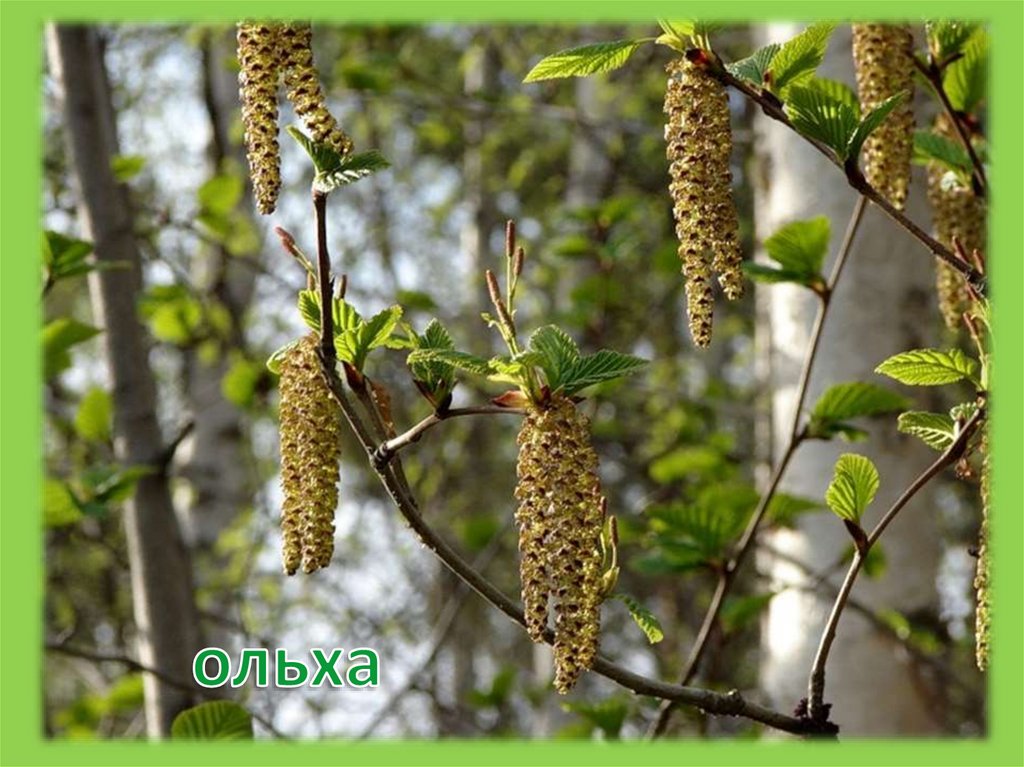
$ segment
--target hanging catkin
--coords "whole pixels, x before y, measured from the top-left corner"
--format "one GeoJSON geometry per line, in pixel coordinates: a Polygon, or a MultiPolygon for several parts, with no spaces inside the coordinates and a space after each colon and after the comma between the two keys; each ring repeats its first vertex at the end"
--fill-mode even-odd
{"type": "Polygon", "coordinates": [[[902,210],[905,205],[910,178],[914,123],[912,108],[913,78],[915,69],[913,59],[913,41],[909,27],[902,25],[876,24],[853,24],[853,51],[861,110],[865,114],[893,95],[906,90],[907,95],[868,138],[863,147],[866,180],[896,208],[902,210]]]}
{"type": "Polygon", "coordinates": [[[287,95],[315,142],[329,145],[340,154],[348,154],[352,148],[352,141],[341,129],[328,109],[318,73],[313,63],[312,34],[309,23],[285,25],[281,33],[282,49],[287,95]]]}
{"type": "Polygon", "coordinates": [[[981,444],[979,449],[982,456],[982,463],[980,481],[980,492],[982,504],[982,518],[979,532],[978,555],[974,584],[976,595],[976,625],[975,630],[976,662],[979,669],[984,671],[988,668],[990,645],[990,570],[989,521],[991,494],[991,465],[988,429],[986,424],[981,444]]]}
{"type": "MultiPolygon", "coordinates": [[[[972,187],[937,163],[930,163],[927,170],[928,182],[928,199],[932,209],[935,236],[946,247],[953,249],[953,237],[957,238],[968,255],[975,249],[983,253],[986,245],[986,206],[984,200],[976,196],[972,187]]],[[[940,310],[946,324],[951,330],[961,327],[963,313],[967,310],[970,300],[964,279],[946,262],[936,260],[936,287],[940,310]]],[[[953,141],[960,141],[947,115],[941,113],[934,122],[933,131],[953,141]]]]}
{"type": "Polygon", "coordinates": [[[591,667],[596,654],[599,638],[601,591],[600,535],[603,522],[602,502],[596,455],[590,443],[589,423],[571,400],[556,394],[547,404],[530,408],[519,435],[518,480],[515,494],[519,503],[515,518],[519,529],[522,595],[529,634],[534,641],[542,641],[547,626],[549,599],[556,614],[554,651],[556,672],[555,687],[562,694],[571,690],[582,671],[591,667]]]}
{"type": "Polygon", "coordinates": [[[732,143],[728,99],[724,88],[699,65],[685,57],[668,63],[669,76],[663,110],[668,116],[665,133],[671,180],[669,188],[672,199],[679,253],[686,282],[687,308],[691,335],[697,346],[706,347],[711,341],[713,305],[712,274],[717,273],[719,283],[729,300],[741,297],[743,290],[738,219],[731,188],[730,158],[732,143]]]}
{"type": "Polygon", "coordinates": [[[285,356],[280,365],[280,416],[281,478],[284,501],[282,510],[283,562],[285,571],[291,576],[300,568],[307,574],[329,565],[334,549],[334,515],[338,500],[340,443],[339,410],[322,375],[317,350],[318,338],[311,334],[301,339],[285,356]]]}
{"type": "Polygon", "coordinates": [[[278,129],[277,92],[281,69],[279,41],[280,25],[244,22],[237,26],[237,50],[240,69],[239,81],[245,144],[255,198],[260,212],[266,215],[272,213],[275,208],[281,182],[279,148],[277,139],[278,129]]]}

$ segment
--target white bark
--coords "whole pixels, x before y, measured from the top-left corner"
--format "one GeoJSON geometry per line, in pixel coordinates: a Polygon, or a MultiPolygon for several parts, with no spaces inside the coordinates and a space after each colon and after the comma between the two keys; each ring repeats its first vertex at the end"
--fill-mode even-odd
{"type": "Polygon", "coordinates": [[[188,553],[181,538],[162,461],[163,442],[156,416],[156,384],[148,362],[149,342],[136,314],[136,304],[142,285],[141,266],[126,189],[115,181],[110,162],[117,153],[115,121],[101,50],[94,27],[47,27],[47,48],[51,69],[62,93],[65,125],[79,190],[79,213],[83,237],[93,242],[98,261],[120,263],[120,267],[90,273],[89,284],[95,321],[101,326],[113,394],[115,453],[121,465],[152,466],[157,470],[140,480],[124,511],[139,662],[183,683],[184,687],[171,685],[146,673],[144,680],[147,732],[152,736],[168,735],[174,715],[196,701],[187,689],[191,679],[191,660],[198,647],[199,640],[188,553]]]}
{"type": "MultiPolygon", "coordinates": [[[[932,265],[919,244],[876,210],[869,207],[832,305],[808,392],[808,408],[830,384],[854,380],[884,382],[871,372],[879,362],[895,352],[925,345],[936,322],[931,305],[932,265]]],[[[826,670],[826,702],[833,702],[832,718],[847,736],[927,734],[936,731],[939,717],[929,714],[935,703],[924,696],[910,661],[857,614],[845,612],[826,670]]],[[[833,258],[856,200],[839,171],[791,132],[763,116],[758,121],[758,148],[762,165],[757,192],[757,231],[759,242],[785,223],[824,214],[831,220],[833,258]]],[[[878,609],[892,608],[905,612],[928,608],[937,601],[935,582],[940,550],[930,491],[926,488],[905,510],[880,541],[889,564],[884,577],[875,581],[860,577],[854,596],[878,609]]],[[[865,520],[869,526],[933,457],[928,450],[896,432],[893,417],[873,425],[869,441],[859,444],[812,442],[800,448],[782,484],[782,491],[822,499],[838,455],[846,451],[868,455],[879,468],[883,484],[865,520]]],[[[806,694],[808,674],[831,600],[792,588],[773,599],[763,625],[761,682],[777,708],[790,709],[806,694]]],[[[766,286],[770,331],[773,453],[777,457],[785,447],[800,370],[817,304],[810,292],[790,285],[766,286]]],[[[828,512],[806,516],[796,531],[780,531],[769,537],[770,545],[818,570],[828,567],[851,543],[839,520],[828,512]]],[[[853,84],[849,28],[837,29],[820,74],[853,84]]],[[[807,579],[796,567],[762,557],[760,561],[778,583],[802,583],[807,579]]],[[[800,30],[795,25],[769,25],[758,44],[789,39],[800,30]]],[[[916,177],[908,212],[917,221],[928,220],[922,205],[921,179],[916,177]]]]}

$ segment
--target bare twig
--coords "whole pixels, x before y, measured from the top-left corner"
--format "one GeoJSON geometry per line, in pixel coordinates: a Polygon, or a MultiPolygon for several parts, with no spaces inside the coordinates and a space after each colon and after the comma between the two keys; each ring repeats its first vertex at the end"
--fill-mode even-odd
{"type": "Polygon", "coordinates": [[[486,405],[461,408],[445,409],[436,411],[423,419],[405,432],[381,444],[377,449],[378,460],[386,461],[403,449],[419,441],[426,432],[441,423],[452,418],[476,415],[511,414],[521,415],[525,412],[521,409],[486,405]]]}
{"type": "Polygon", "coordinates": [[[850,593],[868,553],[888,526],[911,499],[934,477],[961,457],[969,440],[985,416],[984,408],[979,407],[962,429],[956,440],[929,466],[912,482],[886,512],[868,536],[863,546],[855,552],[850,567],[837,595],[833,607],[823,631],[818,650],[813,663],[808,682],[808,715],[811,720],[825,725],[828,715],[823,701],[825,685],[825,668],[836,634],[838,623],[848,602],[850,593]]]}
{"type": "Polygon", "coordinates": [[[326,223],[326,206],[327,196],[324,192],[313,191],[313,199],[317,230],[317,281],[319,289],[321,316],[320,351],[322,356],[332,368],[336,355],[334,344],[332,281],[330,275],[330,260],[327,246],[326,223]]]}
{"type": "MultiPolygon", "coordinates": [[[[719,573],[716,589],[681,675],[680,683],[686,686],[693,678],[708,644],[722,607],[739,569],[752,545],[780,482],[794,454],[805,438],[805,433],[801,427],[802,413],[809,386],[810,377],[819,347],[834,291],[847,261],[866,206],[867,199],[861,195],[856,202],[826,286],[815,292],[820,301],[798,384],[788,443],[759,502],[744,531],[731,559],[719,573]]],[[[648,738],[656,738],[665,733],[674,705],[668,701],[661,705],[658,716],[647,731],[648,738]]]]}

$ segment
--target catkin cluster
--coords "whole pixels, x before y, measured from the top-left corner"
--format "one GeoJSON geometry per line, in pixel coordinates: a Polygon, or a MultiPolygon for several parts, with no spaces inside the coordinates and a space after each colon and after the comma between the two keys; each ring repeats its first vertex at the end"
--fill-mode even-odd
{"type": "Polygon", "coordinates": [[[672,199],[679,253],[686,282],[687,309],[691,334],[696,345],[705,348],[711,341],[713,304],[712,276],[717,273],[719,283],[729,300],[741,297],[743,290],[738,218],[732,194],[730,160],[732,141],[728,100],[725,89],[699,64],[682,57],[667,64],[669,76],[663,110],[668,115],[665,132],[671,180],[669,188],[672,199]]]}
{"type": "MultiPolygon", "coordinates": [[[[976,249],[983,252],[986,244],[986,231],[985,227],[986,207],[984,200],[976,196],[971,186],[964,183],[938,163],[931,163],[928,167],[928,197],[932,210],[935,235],[940,242],[949,248],[953,248],[953,237],[957,238],[968,254],[976,249]]],[[[969,306],[970,299],[964,279],[950,265],[936,259],[936,286],[940,310],[946,325],[952,330],[960,327],[963,314],[969,306]]],[[[936,133],[954,141],[959,140],[955,129],[946,114],[942,114],[936,120],[932,130],[936,133]]]]}
{"type": "Polygon", "coordinates": [[[522,593],[528,631],[533,641],[540,642],[547,627],[549,600],[553,603],[556,616],[554,648],[557,690],[564,694],[573,687],[582,671],[592,665],[598,647],[601,599],[601,565],[600,538],[603,516],[597,456],[591,445],[588,420],[577,409],[571,399],[556,395],[547,405],[531,407],[519,434],[518,479],[515,495],[519,503],[515,517],[518,526],[522,593]]]}
{"type": "Polygon", "coordinates": [[[340,441],[339,410],[321,373],[316,335],[310,334],[299,341],[283,359],[280,368],[280,430],[282,487],[284,498],[282,511],[283,563],[285,572],[292,576],[300,567],[307,574],[329,565],[334,549],[334,515],[338,500],[340,441]]]}
{"type": "Polygon", "coordinates": [[[974,584],[976,595],[976,625],[975,630],[976,662],[979,669],[984,671],[988,668],[990,647],[990,572],[989,517],[991,494],[990,480],[991,465],[987,426],[980,447],[982,462],[980,481],[980,491],[982,503],[982,519],[979,533],[978,556],[974,584]]]}
{"type": "Polygon", "coordinates": [[[328,110],[317,70],[313,64],[311,27],[307,23],[283,24],[243,22],[237,28],[238,56],[241,69],[239,78],[246,149],[258,208],[262,214],[272,213],[275,208],[280,186],[280,159],[278,141],[278,86],[283,75],[288,98],[315,142],[327,144],[344,156],[352,150],[352,143],[328,110]]]}
{"type": "Polygon", "coordinates": [[[909,94],[868,138],[864,145],[865,175],[868,182],[896,208],[902,210],[906,201],[910,178],[914,123],[911,100],[914,71],[912,34],[908,26],[883,24],[854,24],[853,29],[853,50],[860,103],[865,114],[893,95],[905,90],[909,94]]]}
{"type": "Polygon", "coordinates": [[[237,27],[238,57],[241,69],[239,79],[245,141],[254,193],[260,213],[267,214],[274,211],[280,187],[280,159],[278,141],[278,108],[277,95],[281,66],[279,38],[280,25],[242,22],[237,27]]]}

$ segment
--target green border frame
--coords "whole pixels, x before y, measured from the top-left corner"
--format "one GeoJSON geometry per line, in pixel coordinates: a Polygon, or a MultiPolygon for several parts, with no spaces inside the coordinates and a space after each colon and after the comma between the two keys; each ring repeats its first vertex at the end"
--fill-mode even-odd
{"type": "Polygon", "coordinates": [[[1016,549],[1024,537],[1022,483],[1022,397],[1011,393],[1024,377],[1021,355],[1024,301],[1009,294],[1024,285],[1021,254],[1022,162],[1020,83],[1024,5],[1017,0],[867,0],[825,4],[819,0],[656,2],[640,0],[532,0],[485,4],[479,1],[271,2],[149,2],[102,0],[45,3],[4,1],[0,9],[0,65],[3,109],[0,243],[4,254],[0,263],[0,504],[0,594],[2,598],[0,764],[53,765],[177,764],[260,765],[308,763],[457,765],[464,764],[666,764],[862,765],[1023,765],[1022,614],[1022,558],[1016,549]],[[43,23],[50,19],[109,21],[224,20],[281,13],[336,20],[546,22],[638,21],[679,15],[744,20],[811,19],[822,16],[867,18],[969,16],[990,20],[992,35],[992,200],[991,266],[997,339],[996,392],[1006,392],[994,402],[994,572],[998,601],[990,689],[990,733],[986,739],[849,741],[837,744],[792,742],[714,743],[688,741],[626,744],[422,741],[209,744],[44,742],[41,730],[41,667],[42,557],[39,521],[41,478],[41,388],[38,338],[29,328],[39,321],[38,272],[40,176],[39,84],[43,23]]]}

